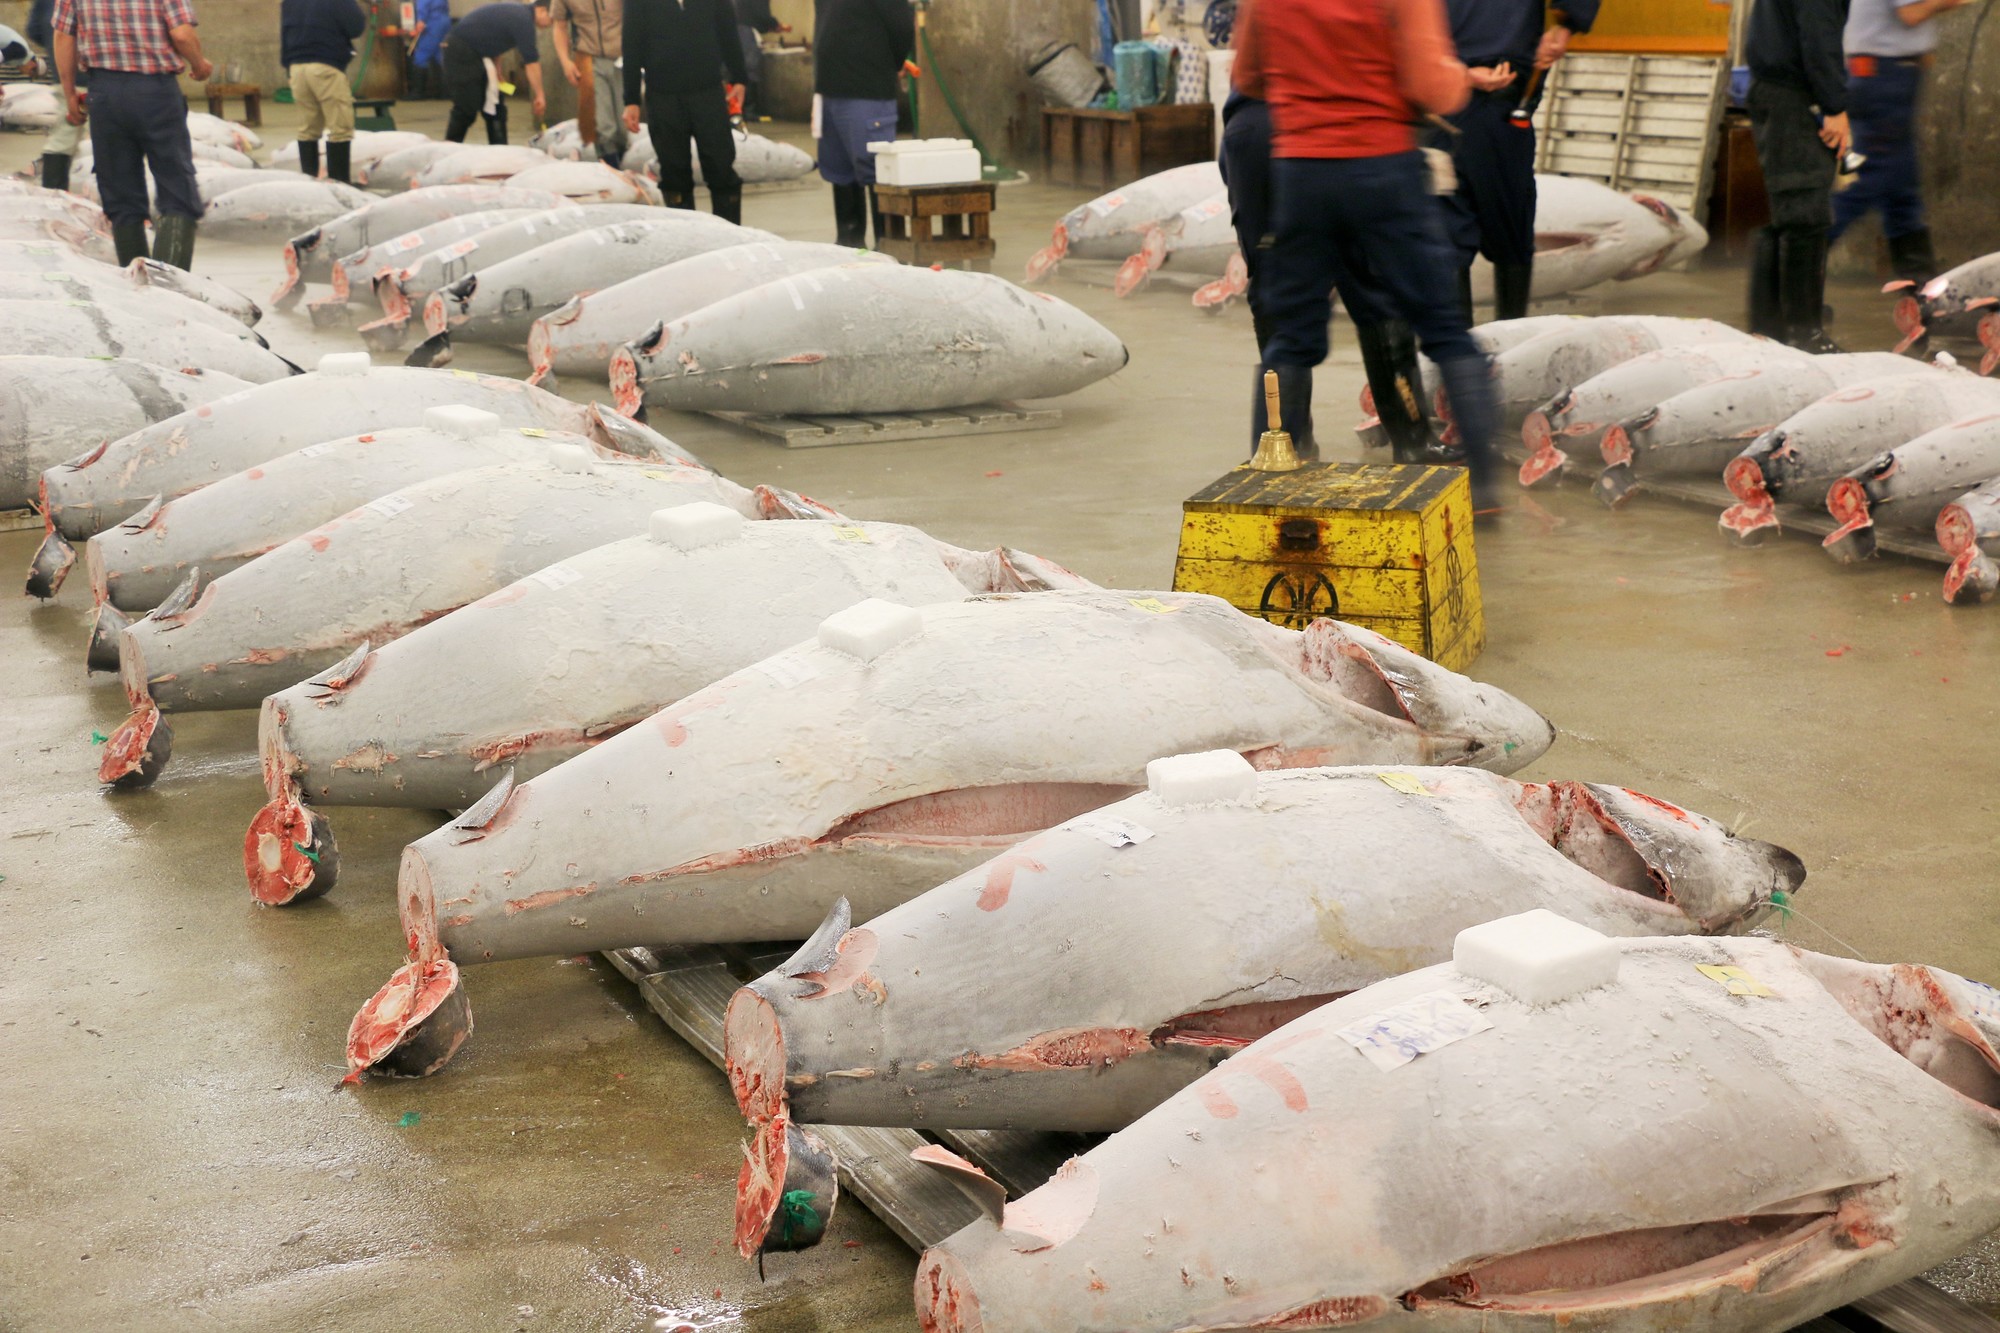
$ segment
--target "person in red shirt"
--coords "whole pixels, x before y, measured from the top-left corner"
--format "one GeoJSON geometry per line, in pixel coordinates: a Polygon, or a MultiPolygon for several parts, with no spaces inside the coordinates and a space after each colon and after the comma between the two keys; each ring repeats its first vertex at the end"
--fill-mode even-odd
{"type": "Polygon", "coordinates": [[[1456,292],[1457,257],[1446,238],[1426,159],[1417,146],[1416,121],[1462,108],[1470,93],[1469,73],[1453,54],[1441,0],[1255,0],[1238,43],[1238,87],[1271,103],[1274,126],[1275,243],[1267,260],[1266,314],[1272,328],[1262,362],[1278,376],[1282,414],[1306,456],[1317,456],[1310,434],[1312,372],[1326,358],[1333,289],[1357,326],[1403,319],[1439,368],[1465,453],[1477,512],[1498,509],[1492,440],[1499,420],[1488,361],[1472,338],[1456,292]]]}

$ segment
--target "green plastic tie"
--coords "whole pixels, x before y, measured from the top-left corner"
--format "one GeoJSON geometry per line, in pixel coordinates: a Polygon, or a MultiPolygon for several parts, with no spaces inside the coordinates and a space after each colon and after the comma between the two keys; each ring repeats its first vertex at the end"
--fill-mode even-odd
{"type": "Polygon", "coordinates": [[[405,1128],[417,1125],[421,1117],[420,1112],[412,1110],[402,1113],[398,1122],[398,1127],[405,1128]]]}
{"type": "Polygon", "coordinates": [[[796,1230],[818,1229],[821,1219],[812,1205],[816,1196],[812,1190],[798,1189],[785,1192],[781,1197],[778,1211],[780,1224],[779,1241],[781,1245],[791,1243],[796,1230]]]}
{"type": "Polygon", "coordinates": [[[100,745],[104,744],[108,741],[109,737],[97,730],[93,730],[90,735],[91,744],[96,745],[100,745]]]}
{"type": "Polygon", "coordinates": [[[1792,915],[1792,910],[1789,892],[1782,890],[1775,890],[1772,894],[1770,900],[1771,905],[1779,911],[1782,920],[1788,922],[1792,915]]]}
{"type": "Polygon", "coordinates": [[[307,845],[294,842],[294,849],[317,867],[320,863],[320,856],[307,845]]]}

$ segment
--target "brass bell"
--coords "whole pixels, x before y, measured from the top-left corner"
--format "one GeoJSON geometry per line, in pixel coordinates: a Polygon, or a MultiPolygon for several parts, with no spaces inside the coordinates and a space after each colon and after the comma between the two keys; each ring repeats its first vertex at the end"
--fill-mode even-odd
{"type": "Polygon", "coordinates": [[[1283,428],[1281,416],[1277,375],[1268,369],[1263,377],[1269,428],[1261,434],[1255,454],[1246,466],[1252,470],[1271,472],[1286,472],[1296,470],[1303,466],[1294,449],[1292,438],[1283,428]]]}

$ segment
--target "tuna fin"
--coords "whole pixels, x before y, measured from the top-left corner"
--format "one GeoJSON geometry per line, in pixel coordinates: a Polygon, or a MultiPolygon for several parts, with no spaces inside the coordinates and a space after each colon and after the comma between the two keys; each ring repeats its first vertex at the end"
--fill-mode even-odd
{"type": "Polygon", "coordinates": [[[829,506],[793,491],[759,484],[752,493],[760,516],[766,520],[778,519],[821,520],[844,521],[848,517],[829,506]]]}
{"type": "Polygon", "coordinates": [[[305,368],[280,355],[274,353],[273,355],[286,366],[290,375],[302,375],[306,373],[305,368]]]}
{"type": "Polygon", "coordinates": [[[452,840],[455,844],[476,840],[483,835],[481,831],[489,826],[513,793],[515,786],[514,770],[511,764],[491,790],[447,826],[452,832],[452,840]]]}
{"type": "Polygon", "coordinates": [[[810,938],[776,970],[782,975],[793,978],[811,974],[823,974],[837,961],[839,941],[846,935],[852,924],[851,906],[844,896],[836,900],[823,921],[810,938]]]}
{"type": "Polygon", "coordinates": [[[1099,586],[1055,562],[1015,548],[1001,547],[996,552],[1001,569],[1011,581],[1015,590],[1024,591],[1083,590],[1094,589],[1099,586]]]}
{"type": "Polygon", "coordinates": [[[120,522],[117,526],[123,531],[133,533],[140,532],[151,526],[157,517],[163,505],[164,499],[163,495],[155,494],[144,507],[120,522]]]}
{"type": "Polygon", "coordinates": [[[151,619],[164,621],[184,613],[194,602],[200,590],[200,571],[198,567],[190,567],[187,577],[168,594],[150,614],[151,619]]]}
{"type": "Polygon", "coordinates": [[[448,365],[452,358],[451,342],[448,330],[429,337],[410,353],[404,364],[411,367],[432,368],[448,365]]]}
{"type": "Polygon", "coordinates": [[[604,404],[592,404],[588,409],[590,437],[616,452],[627,456],[668,462],[713,472],[704,461],[641,422],[626,417],[604,404]]]}
{"type": "Polygon", "coordinates": [[[997,1227],[1003,1226],[1006,1202],[1006,1188],[971,1162],[939,1145],[927,1144],[910,1152],[911,1159],[941,1174],[979,1207],[986,1218],[997,1227]]]}
{"type": "Polygon", "coordinates": [[[317,688],[321,692],[315,695],[316,700],[323,702],[336,695],[357,678],[368,662],[372,645],[364,640],[354,651],[337,663],[303,682],[305,686],[317,688]]]}

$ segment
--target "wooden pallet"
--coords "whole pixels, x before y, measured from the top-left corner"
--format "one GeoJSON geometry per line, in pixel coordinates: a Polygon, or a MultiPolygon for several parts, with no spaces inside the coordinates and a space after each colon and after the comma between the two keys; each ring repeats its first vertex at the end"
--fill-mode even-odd
{"type": "Polygon", "coordinates": [[[1596,180],[1619,192],[1639,191],[1662,198],[1697,219],[1705,218],[1720,123],[1726,100],[1729,69],[1726,59],[1660,55],[1614,55],[1573,53],[1550,70],[1537,118],[1537,172],[1596,180]]]}
{"type": "Polygon", "coordinates": [[[31,508],[0,510],[0,533],[27,530],[44,526],[43,516],[31,508]]]}
{"type": "Polygon", "coordinates": [[[1123,111],[1068,108],[1044,108],[1042,116],[1045,173],[1050,184],[1108,190],[1173,167],[1214,158],[1215,111],[1209,103],[1185,105],[1159,105],[1123,111]]]}
{"type": "Polygon", "coordinates": [[[708,414],[736,426],[762,434],[789,448],[802,448],[912,440],[937,439],[1054,428],[1063,420],[1060,409],[1022,407],[1008,402],[961,408],[893,414],[833,415],[777,415],[719,410],[708,414]]]}

